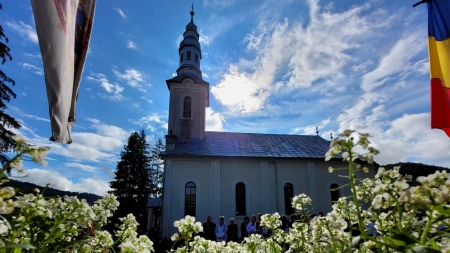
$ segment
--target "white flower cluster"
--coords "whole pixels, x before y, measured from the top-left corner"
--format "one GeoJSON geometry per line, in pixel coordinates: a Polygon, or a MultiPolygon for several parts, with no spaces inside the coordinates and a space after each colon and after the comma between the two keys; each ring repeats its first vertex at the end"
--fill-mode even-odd
{"type": "Polygon", "coordinates": [[[272,231],[276,230],[275,229],[280,227],[282,223],[281,224],[280,216],[278,212],[277,212],[273,214],[266,214],[261,216],[261,226],[272,231]]]}
{"type": "Polygon", "coordinates": [[[305,194],[301,194],[299,195],[294,197],[292,201],[292,207],[300,211],[305,210],[307,210],[308,211],[311,206],[312,201],[310,197],[305,194]]]}
{"type": "Polygon", "coordinates": [[[203,227],[201,223],[199,222],[195,222],[195,217],[193,217],[189,215],[188,214],[185,218],[174,222],[174,226],[178,228],[179,232],[179,233],[171,237],[172,241],[182,240],[186,241],[190,238],[192,237],[193,233],[197,234],[201,232],[203,232],[203,227]]]}

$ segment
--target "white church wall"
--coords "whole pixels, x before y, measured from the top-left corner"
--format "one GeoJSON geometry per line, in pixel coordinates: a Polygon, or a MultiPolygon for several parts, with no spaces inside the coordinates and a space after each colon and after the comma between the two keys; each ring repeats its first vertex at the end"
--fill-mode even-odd
{"type": "Polygon", "coordinates": [[[173,226],[173,222],[184,217],[185,191],[185,184],[191,181],[196,184],[196,206],[197,206],[195,218],[201,221],[206,220],[207,215],[210,215],[212,203],[211,202],[211,161],[197,161],[173,160],[172,163],[171,173],[170,196],[169,203],[168,232],[167,236],[170,237],[176,232],[176,228],[173,226]]]}
{"type": "MultiPolygon", "coordinates": [[[[244,220],[243,217],[237,217],[234,210],[235,202],[235,195],[229,194],[235,191],[235,186],[238,182],[243,182],[246,186],[246,198],[251,202],[246,204],[246,216],[250,216],[258,213],[261,209],[260,201],[261,197],[260,186],[260,166],[259,162],[250,162],[228,161],[221,161],[221,179],[223,192],[221,192],[221,205],[220,209],[222,213],[219,215],[224,215],[227,221],[232,217],[244,220]],[[234,191],[230,189],[234,187],[234,191]],[[237,179],[243,179],[241,181],[237,179]]],[[[216,220],[218,217],[214,217],[216,220]]]]}
{"type": "Polygon", "coordinates": [[[308,190],[307,171],[306,162],[277,162],[278,180],[278,208],[273,211],[277,211],[281,214],[285,214],[284,191],[284,186],[287,182],[293,184],[294,196],[303,193],[308,194],[308,190]]]}
{"type": "MultiPolygon", "coordinates": [[[[170,180],[170,192],[165,194],[169,203],[164,203],[168,217],[163,220],[169,224],[163,228],[163,236],[170,236],[177,231],[173,225],[174,221],[184,217],[185,186],[190,180],[196,184],[196,219],[204,223],[208,215],[212,216],[214,222],[218,222],[218,216],[224,215],[227,223],[231,217],[235,218],[236,224],[241,225],[244,216],[256,215],[260,213],[276,213],[285,214],[284,191],[285,183],[292,183],[294,190],[294,195],[304,193],[312,197],[314,206],[313,213],[321,211],[325,213],[331,211],[331,202],[330,185],[334,183],[341,185],[347,184],[347,179],[339,176],[347,176],[348,170],[328,172],[329,165],[335,168],[347,166],[342,162],[335,162],[331,163],[314,159],[303,159],[293,160],[281,159],[275,163],[265,159],[249,158],[208,158],[192,157],[188,159],[178,158],[168,161],[170,175],[166,175],[170,180]],[[238,182],[243,182],[246,187],[246,214],[238,217],[235,212],[236,196],[235,187],[238,182]],[[311,189],[315,190],[315,197],[311,195],[311,189]],[[314,175],[310,176],[312,170],[314,170],[314,175]],[[312,177],[315,182],[310,182],[312,177]],[[278,180],[278,187],[275,185],[278,180]]],[[[374,177],[374,170],[368,173],[357,172],[357,177],[374,177]]],[[[340,197],[350,196],[351,192],[348,187],[340,190],[340,197]]]]}

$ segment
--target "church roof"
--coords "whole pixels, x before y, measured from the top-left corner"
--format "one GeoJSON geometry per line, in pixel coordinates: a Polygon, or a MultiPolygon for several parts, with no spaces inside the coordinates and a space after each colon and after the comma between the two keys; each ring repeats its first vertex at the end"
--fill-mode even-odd
{"type": "Polygon", "coordinates": [[[194,82],[195,83],[201,83],[210,85],[209,84],[209,83],[205,81],[201,78],[194,74],[189,72],[185,72],[183,73],[178,75],[170,79],[166,80],[167,85],[169,81],[170,82],[181,82],[186,78],[191,78],[194,82]]]}
{"type": "Polygon", "coordinates": [[[154,198],[150,197],[149,199],[146,207],[148,208],[153,207],[161,207],[162,205],[162,198],[154,198]]]}
{"type": "Polygon", "coordinates": [[[263,157],[286,158],[324,158],[330,146],[330,142],[319,136],[313,135],[266,134],[246,133],[220,132],[210,132],[206,131],[204,140],[194,139],[176,139],[174,150],[166,151],[162,156],[209,156],[232,157],[263,157]]]}

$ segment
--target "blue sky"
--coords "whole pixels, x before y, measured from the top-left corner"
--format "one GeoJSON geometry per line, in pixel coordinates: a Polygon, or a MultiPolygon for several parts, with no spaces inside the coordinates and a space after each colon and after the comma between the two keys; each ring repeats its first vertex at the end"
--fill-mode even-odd
{"type": "MultiPolygon", "coordinates": [[[[440,130],[430,130],[429,73],[427,54],[427,14],[425,5],[411,8],[416,1],[367,1],[345,0],[329,1],[307,0],[205,0],[194,1],[195,13],[194,21],[200,33],[203,58],[200,65],[205,79],[211,86],[210,106],[207,110],[207,130],[238,132],[315,134],[315,126],[319,127],[320,135],[326,139],[348,128],[371,133],[374,144],[383,152],[375,160],[381,164],[407,161],[446,166],[450,165],[450,139],[440,130]]],[[[47,183],[58,189],[104,194],[108,189],[108,181],[112,181],[117,161],[130,133],[145,128],[151,146],[159,138],[163,139],[166,132],[169,94],[165,81],[173,76],[178,66],[178,45],[190,17],[191,1],[107,1],[99,0],[97,4],[89,53],[82,78],[77,108],[77,121],[72,133],[73,143],[68,146],[47,141],[51,134],[43,70],[30,1],[3,1],[0,21],[9,40],[13,61],[2,65],[2,70],[16,81],[15,91],[19,97],[9,103],[9,113],[19,119],[24,126],[18,132],[33,144],[51,146],[47,167],[26,164],[27,177],[19,179],[43,185],[47,183]]]]}

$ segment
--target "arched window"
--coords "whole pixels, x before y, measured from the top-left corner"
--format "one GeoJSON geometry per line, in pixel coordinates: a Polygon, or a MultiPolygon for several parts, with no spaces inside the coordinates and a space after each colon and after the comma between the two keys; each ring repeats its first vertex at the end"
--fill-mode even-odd
{"type": "Polygon", "coordinates": [[[246,201],[245,184],[242,182],[240,182],[236,184],[236,215],[246,215],[246,201]]]}
{"type": "Polygon", "coordinates": [[[188,182],[185,186],[185,215],[195,216],[196,214],[196,184],[192,182],[188,182]]]}
{"type": "Polygon", "coordinates": [[[334,183],[330,185],[330,191],[332,204],[334,204],[340,197],[340,190],[336,188],[339,188],[339,185],[335,183],[334,183]]]}
{"type": "Polygon", "coordinates": [[[294,210],[292,206],[293,192],[293,185],[290,183],[286,183],[284,186],[284,195],[285,209],[285,213],[286,215],[290,215],[294,213],[294,210]]]}
{"type": "Polygon", "coordinates": [[[184,96],[183,111],[183,118],[191,118],[191,114],[192,100],[190,96],[186,96],[185,98],[184,96]]]}

